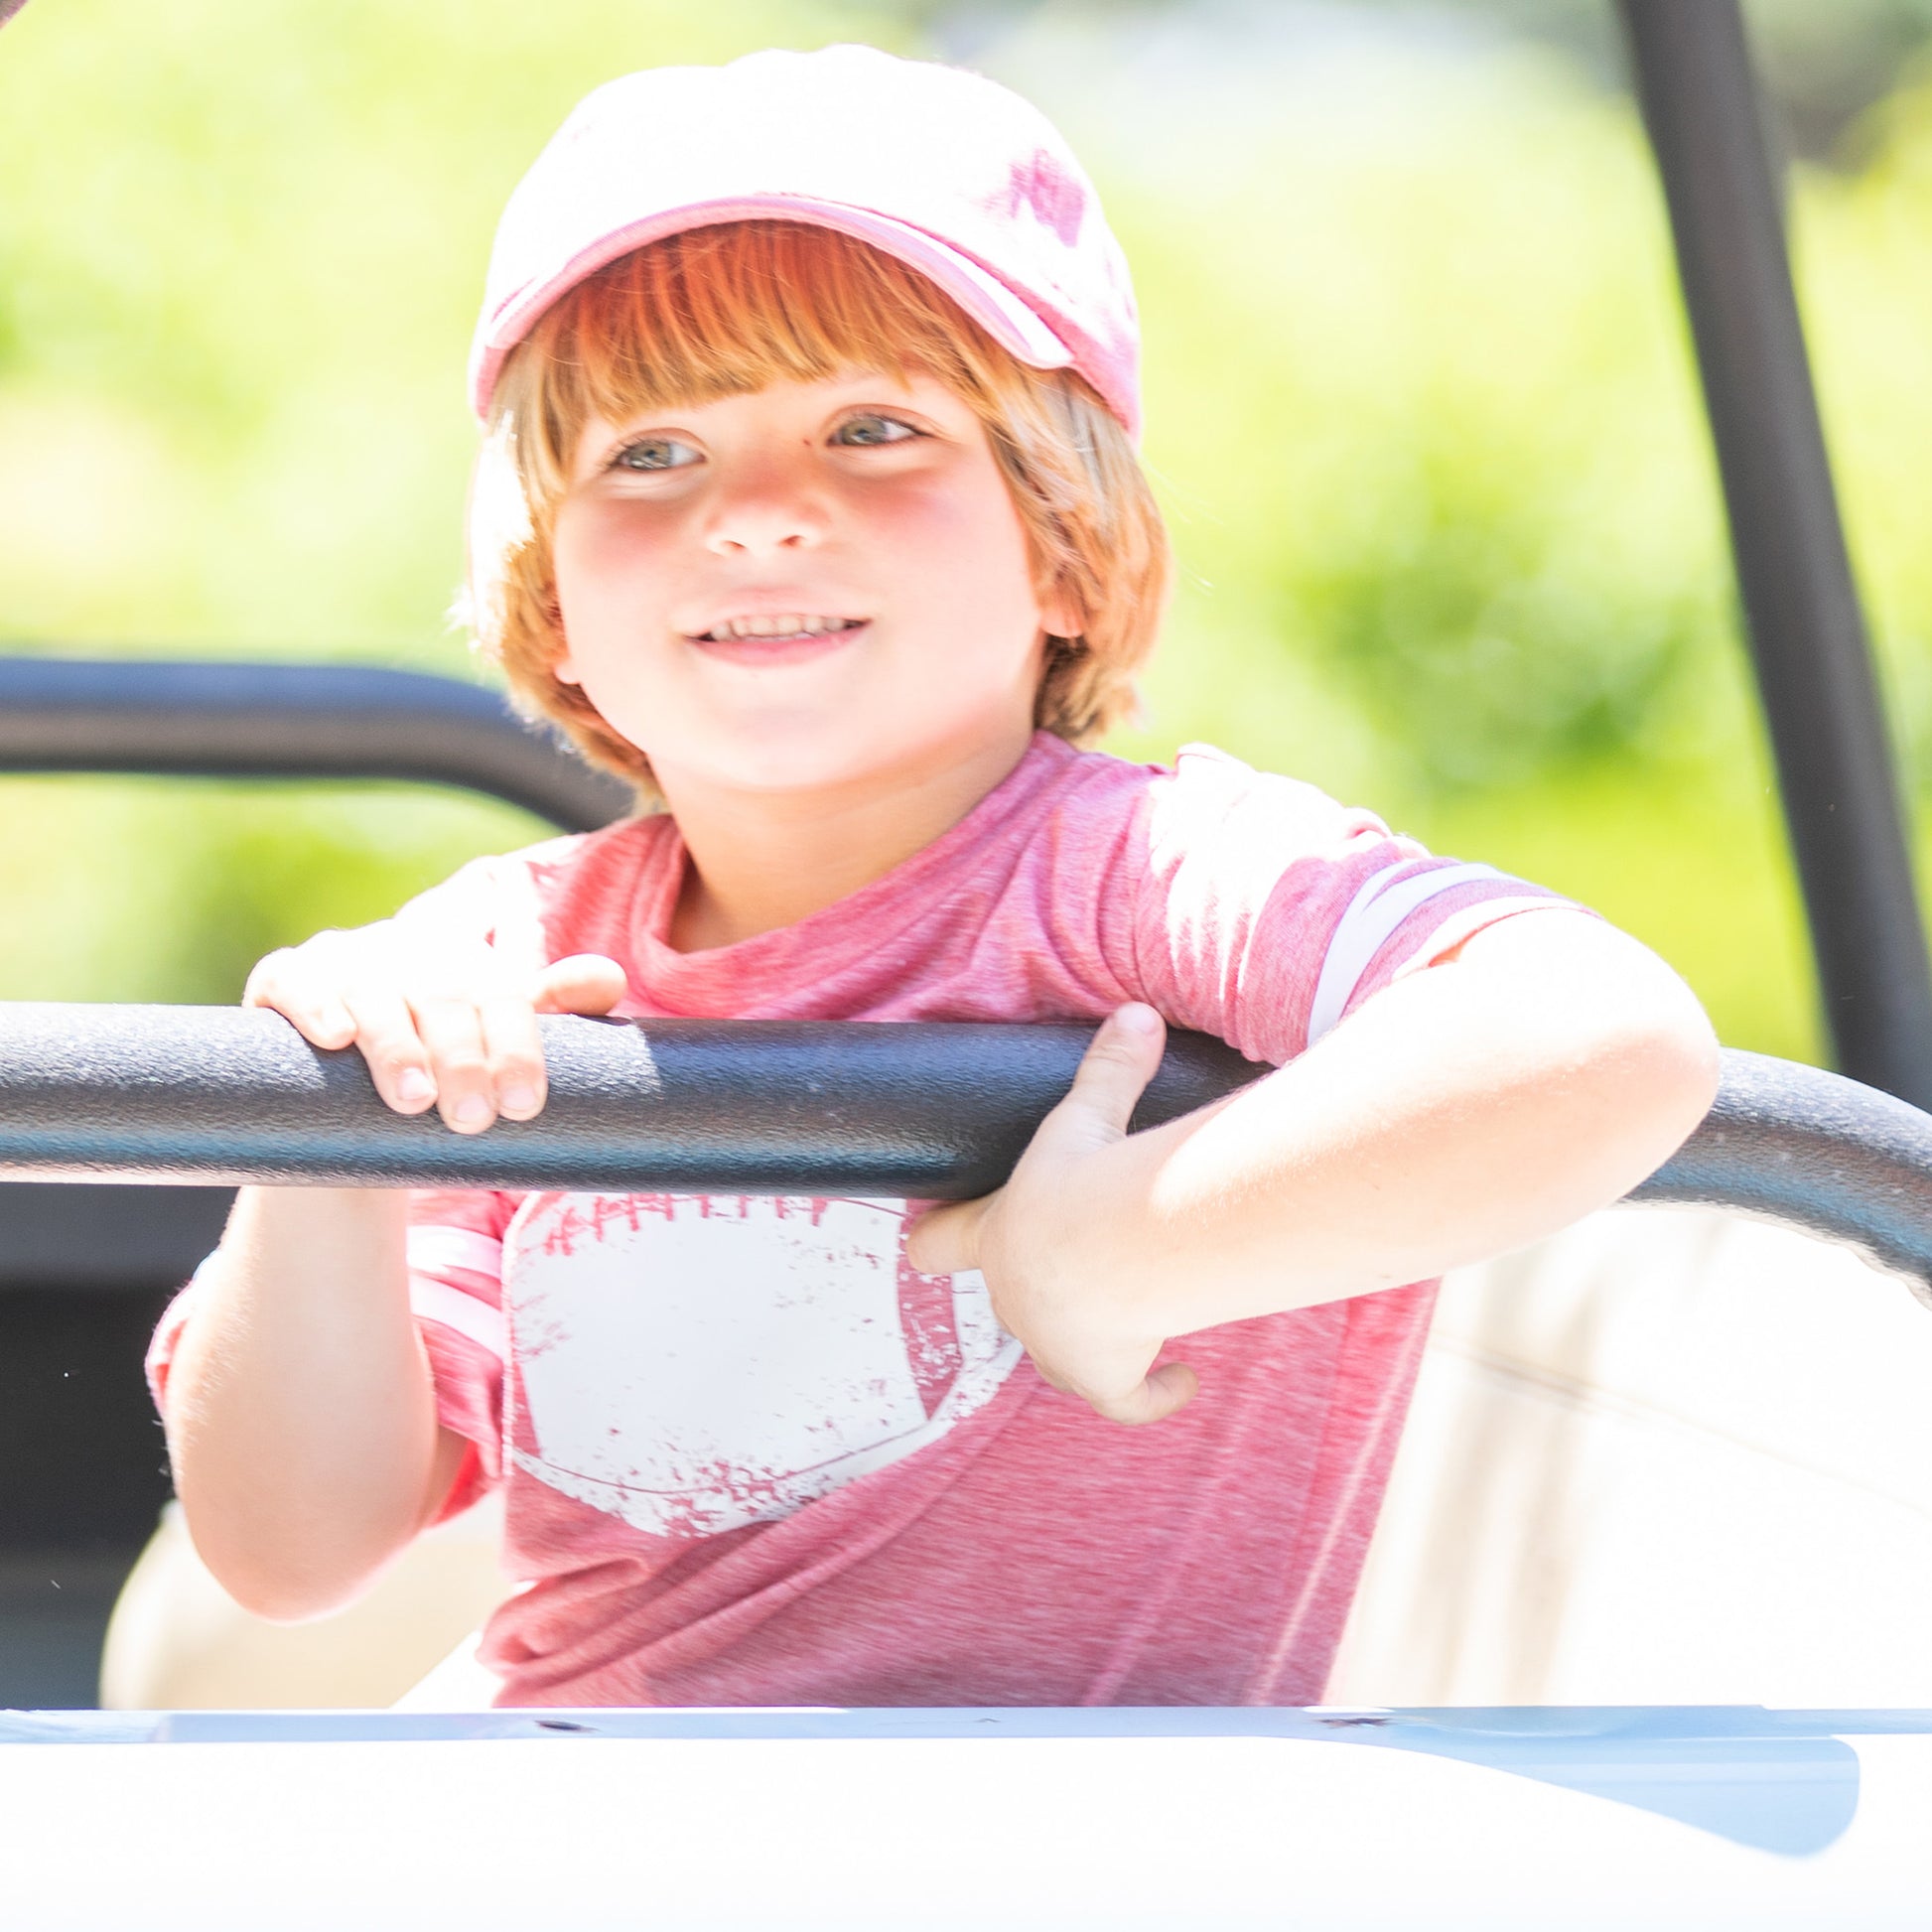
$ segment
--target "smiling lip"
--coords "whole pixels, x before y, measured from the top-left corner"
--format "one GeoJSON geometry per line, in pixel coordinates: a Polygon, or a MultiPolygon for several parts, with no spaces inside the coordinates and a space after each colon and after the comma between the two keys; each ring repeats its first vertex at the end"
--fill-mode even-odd
{"type": "Polygon", "coordinates": [[[688,639],[713,659],[753,666],[803,662],[841,649],[869,627],[870,621],[802,614],[758,615],[723,620],[711,628],[688,639]]]}

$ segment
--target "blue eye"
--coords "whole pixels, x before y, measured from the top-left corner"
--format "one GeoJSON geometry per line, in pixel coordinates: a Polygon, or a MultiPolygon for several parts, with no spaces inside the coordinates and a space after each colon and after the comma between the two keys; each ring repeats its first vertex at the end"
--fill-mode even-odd
{"type": "Polygon", "coordinates": [[[834,434],[834,441],[848,447],[877,447],[912,439],[921,433],[901,421],[884,415],[863,414],[845,420],[834,434]]]}
{"type": "Polygon", "coordinates": [[[688,444],[666,436],[649,436],[626,446],[613,459],[613,467],[640,473],[650,473],[685,467],[699,460],[698,452],[688,444]]]}

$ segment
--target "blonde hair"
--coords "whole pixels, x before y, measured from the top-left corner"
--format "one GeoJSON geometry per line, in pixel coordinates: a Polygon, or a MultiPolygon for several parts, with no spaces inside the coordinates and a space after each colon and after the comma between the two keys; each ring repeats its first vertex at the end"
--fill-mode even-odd
{"type": "Polygon", "coordinates": [[[1028,537],[1038,590],[1055,593],[1082,615],[1078,636],[1049,639],[1035,723],[1076,745],[1089,743],[1133,709],[1136,674],[1154,646],[1170,571],[1166,529],[1126,432],[1080,375],[1024,366],[916,270],[866,243],[820,226],[769,219],[725,223],[673,235],[620,258],[561,297],[513,352],[496,384],[471,497],[469,617],[480,648],[499,661],[518,705],[559,725],[590,759],[650,789],[648,760],[603,719],[580,688],[553,675],[561,641],[551,538],[581,434],[593,418],[619,422],[640,410],[756,392],[776,380],[819,381],[851,367],[924,373],[956,392],[982,421],[1028,537]]]}

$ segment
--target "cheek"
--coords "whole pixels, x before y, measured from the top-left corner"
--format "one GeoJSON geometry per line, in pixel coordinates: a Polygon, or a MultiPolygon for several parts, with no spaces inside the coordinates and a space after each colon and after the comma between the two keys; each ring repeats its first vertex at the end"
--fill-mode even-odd
{"type": "Polygon", "coordinates": [[[552,562],[558,611],[562,621],[564,640],[554,671],[565,682],[582,682],[588,664],[595,664],[601,640],[614,624],[634,632],[639,604],[661,573],[649,534],[613,506],[577,501],[567,502],[558,515],[552,538],[552,562]]]}
{"type": "Polygon", "coordinates": [[[882,553],[895,559],[903,578],[930,587],[932,601],[978,624],[1035,631],[1040,623],[1040,610],[1031,551],[1022,523],[1003,483],[996,475],[974,480],[974,487],[911,491],[887,506],[877,530],[882,553]]]}
{"type": "Polygon", "coordinates": [[[568,618],[573,606],[592,612],[617,598],[635,598],[660,578],[664,543],[644,520],[617,505],[575,502],[566,504],[558,517],[553,540],[553,561],[559,599],[568,618]]]}
{"type": "Polygon", "coordinates": [[[631,578],[640,562],[636,531],[627,531],[624,518],[614,516],[606,505],[568,503],[555,521],[556,596],[567,604],[597,600],[597,594],[631,578]]]}

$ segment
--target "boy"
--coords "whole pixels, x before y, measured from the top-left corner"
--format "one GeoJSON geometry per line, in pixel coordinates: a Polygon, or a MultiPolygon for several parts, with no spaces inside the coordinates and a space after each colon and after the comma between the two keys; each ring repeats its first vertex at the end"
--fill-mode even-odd
{"type": "Polygon", "coordinates": [[[1529,1240],[1617,1196],[1670,1153],[1710,1102],[1716,1049],[1696,1002],[1653,955],[1572,906],[1486,869],[1434,860],[1365,815],[1203,751],[1167,772],[1076,751],[1121,715],[1153,636],[1167,565],[1162,528],[1136,462],[1136,331],[1125,269],[1076,162],[1036,113],[984,80],[852,48],[629,76],[589,97],[518,188],[500,229],[472,374],[485,434],[471,512],[474,617],[519,695],[665,807],[605,832],[471,867],[385,925],[266,960],[248,990],[325,1046],[359,1044],[387,1101],[472,1133],[542,1107],[535,1011],[880,1020],[1105,1020],[1075,1085],[997,1195],[912,1218],[904,1202],[244,1189],[226,1237],[156,1338],[155,1369],[184,1506],[203,1556],[240,1601],[273,1616],[314,1615],[351,1596],[426,1524],[502,1485],[514,1595],[489,1625],[483,1655],[507,1704],[1265,1703],[1318,1698],[1376,1509],[1441,1270],[1529,1240]],[[1124,1123],[1160,1056],[1163,1019],[1215,1032],[1280,1070],[1229,1102],[1132,1139],[1124,1123]]]}

